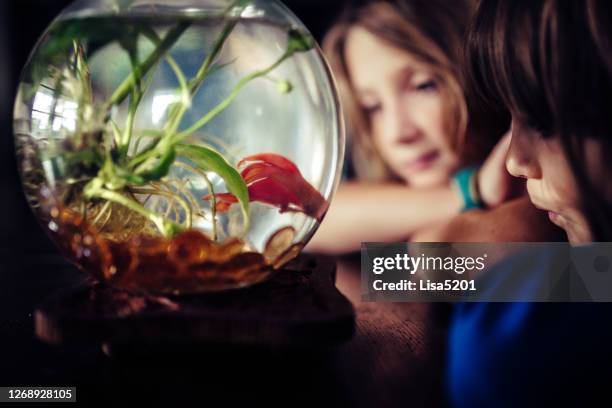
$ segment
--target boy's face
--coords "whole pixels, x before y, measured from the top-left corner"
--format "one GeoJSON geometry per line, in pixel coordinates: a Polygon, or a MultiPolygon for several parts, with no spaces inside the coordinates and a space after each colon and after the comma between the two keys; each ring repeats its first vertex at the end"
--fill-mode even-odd
{"type": "MultiPolygon", "coordinates": [[[[586,216],[578,182],[563,148],[559,137],[543,138],[541,134],[513,120],[512,125],[512,139],[506,162],[507,169],[512,175],[527,179],[527,190],[532,202],[537,208],[547,211],[551,221],[566,231],[570,242],[577,244],[586,243],[593,241],[593,235],[586,216]]],[[[600,144],[593,140],[586,139],[584,147],[585,166],[590,182],[594,185],[609,189],[605,177],[600,144]]],[[[611,197],[610,191],[602,191],[605,197],[611,197]]]]}

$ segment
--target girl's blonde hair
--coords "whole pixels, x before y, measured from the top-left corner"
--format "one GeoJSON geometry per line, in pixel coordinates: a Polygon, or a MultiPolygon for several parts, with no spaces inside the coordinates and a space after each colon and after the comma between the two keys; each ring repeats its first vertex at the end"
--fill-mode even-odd
{"type": "Polygon", "coordinates": [[[366,116],[358,102],[351,83],[345,55],[346,40],[349,30],[356,25],[366,29],[376,36],[409,53],[428,68],[435,77],[440,91],[447,102],[443,114],[447,133],[451,138],[451,146],[458,151],[463,142],[467,130],[468,114],[462,71],[459,66],[464,36],[472,9],[471,0],[401,0],[397,1],[373,0],[359,6],[347,9],[338,21],[330,30],[324,40],[323,46],[337,81],[348,122],[352,156],[354,169],[358,178],[373,181],[400,180],[386,164],[376,149],[372,140],[370,127],[366,116]]]}

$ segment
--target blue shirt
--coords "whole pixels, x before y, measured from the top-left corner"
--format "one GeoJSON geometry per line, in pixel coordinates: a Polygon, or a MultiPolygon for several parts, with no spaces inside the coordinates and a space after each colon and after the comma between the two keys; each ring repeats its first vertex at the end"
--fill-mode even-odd
{"type": "MultiPolygon", "coordinates": [[[[461,303],[456,305],[451,324],[449,335],[446,381],[449,400],[453,407],[512,407],[578,404],[582,406],[589,402],[594,402],[603,395],[610,406],[612,398],[612,303],[518,303],[461,303]]],[[[546,268],[557,267],[554,261],[557,257],[553,250],[529,254],[531,268],[519,270],[520,280],[519,290],[528,291],[538,287],[546,278],[546,268]]],[[[486,273],[498,279],[511,278],[517,276],[517,261],[512,259],[486,273]]]]}

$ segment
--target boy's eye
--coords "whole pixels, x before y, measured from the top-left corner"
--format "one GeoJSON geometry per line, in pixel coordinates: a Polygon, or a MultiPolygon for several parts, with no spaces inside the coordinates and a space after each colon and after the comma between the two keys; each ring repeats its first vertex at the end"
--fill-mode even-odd
{"type": "Polygon", "coordinates": [[[437,85],[436,85],[435,81],[432,80],[428,81],[421,82],[415,85],[415,89],[418,91],[432,91],[437,89],[437,85]]]}

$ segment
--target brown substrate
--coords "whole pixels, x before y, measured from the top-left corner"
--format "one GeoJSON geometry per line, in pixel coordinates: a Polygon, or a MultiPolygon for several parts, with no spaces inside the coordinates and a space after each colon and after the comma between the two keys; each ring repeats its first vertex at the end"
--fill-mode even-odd
{"type": "Polygon", "coordinates": [[[249,251],[244,242],[234,237],[220,244],[213,241],[200,231],[190,230],[171,238],[156,236],[140,235],[121,241],[110,239],[100,234],[74,211],[52,208],[49,229],[62,251],[83,269],[96,275],[99,279],[116,287],[157,293],[176,294],[219,291],[253,285],[269,278],[272,273],[299,254],[302,246],[292,244],[296,232],[290,227],[281,229],[270,238],[263,254],[249,251]]]}

